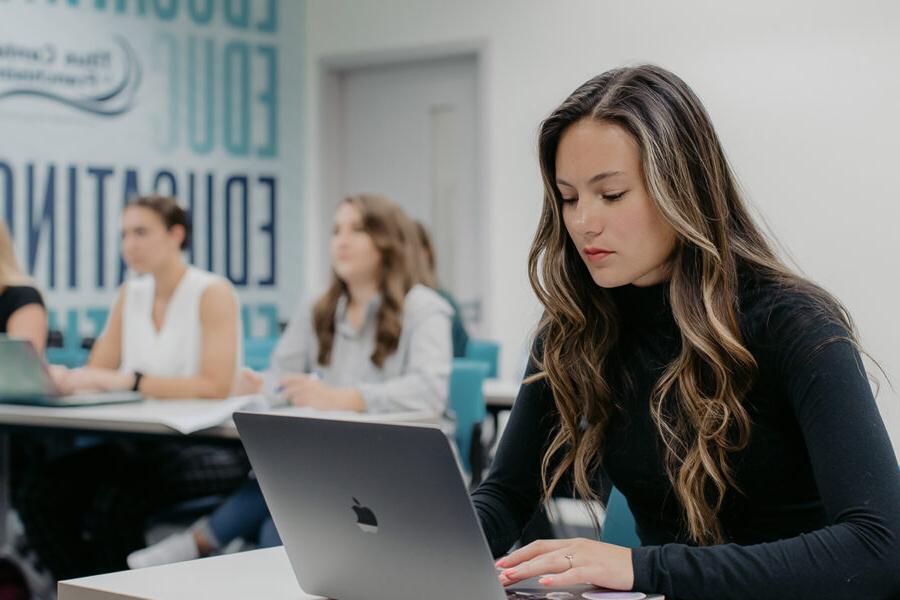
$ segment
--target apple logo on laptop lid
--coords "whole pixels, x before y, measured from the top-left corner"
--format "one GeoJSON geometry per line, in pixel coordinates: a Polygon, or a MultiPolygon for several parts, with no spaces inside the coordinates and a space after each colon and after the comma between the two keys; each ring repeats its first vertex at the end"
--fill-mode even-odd
{"type": "Polygon", "coordinates": [[[351,507],[357,518],[357,524],[364,532],[371,533],[377,533],[378,529],[377,519],[371,509],[362,505],[354,496],[353,499],[354,505],[351,507]]]}

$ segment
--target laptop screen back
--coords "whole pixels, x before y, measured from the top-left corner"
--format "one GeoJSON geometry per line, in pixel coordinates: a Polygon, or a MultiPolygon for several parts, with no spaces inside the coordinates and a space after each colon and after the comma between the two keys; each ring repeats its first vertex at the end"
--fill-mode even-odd
{"type": "Polygon", "coordinates": [[[233,416],[299,583],[305,592],[338,599],[396,600],[400,598],[428,598],[432,600],[505,599],[488,548],[446,436],[436,428],[243,413],[233,416]]]}
{"type": "Polygon", "coordinates": [[[0,338],[0,397],[13,398],[23,398],[53,396],[59,395],[59,391],[53,382],[42,360],[38,355],[30,341],[6,338],[0,338]]]}

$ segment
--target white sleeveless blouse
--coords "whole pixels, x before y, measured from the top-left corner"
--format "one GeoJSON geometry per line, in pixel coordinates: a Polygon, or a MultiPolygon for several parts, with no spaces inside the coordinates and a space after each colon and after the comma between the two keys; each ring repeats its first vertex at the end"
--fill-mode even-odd
{"type": "MultiPolygon", "coordinates": [[[[126,286],[122,315],[122,358],[120,370],[124,372],[140,371],[145,374],[160,377],[192,377],[199,373],[202,348],[202,328],[200,314],[200,303],[203,292],[213,283],[225,280],[219,276],[190,266],[179,282],[169,302],[159,332],[155,328],[152,316],[155,288],[155,281],[152,276],[144,275],[129,280],[126,286]]],[[[238,322],[237,335],[238,365],[241,361],[241,328],[238,322]]]]}

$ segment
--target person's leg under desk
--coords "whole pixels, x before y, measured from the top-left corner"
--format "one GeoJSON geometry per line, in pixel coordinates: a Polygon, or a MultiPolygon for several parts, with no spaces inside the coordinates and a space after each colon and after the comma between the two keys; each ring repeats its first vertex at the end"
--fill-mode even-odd
{"type": "Polygon", "coordinates": [[[257,546],[260,548],[268,548],[282,545],[282,542],[271,517],[269,517],[263,522],[258,535],[257,546]]]}
{"type": "Polygon", "coordinates": [[[156,512],[179,502],[209,495],[226,495],[239,487],[246,479],[249,465],[243,452],[239,448],[202,444],[184,444],[153,440],[136,444],[129,463],[129,474],[124,474],[100,490],[93,510],[91,531],[98,544],[101,562],[104,572],[127,569],[126,557],[145,545],[144,532],[148,518],[156,512]]]}
{"type": "Polygon", "coordinates": [[[247,540],[254,541],[263,524],[269,518],[269,512],[258,483],[255,479],[250,479],[228,498],[209,518],[200,528],[201,533],[206,536],[211,547],[219,549],[225,546],[235,539],[240,538],[247,540]]]}

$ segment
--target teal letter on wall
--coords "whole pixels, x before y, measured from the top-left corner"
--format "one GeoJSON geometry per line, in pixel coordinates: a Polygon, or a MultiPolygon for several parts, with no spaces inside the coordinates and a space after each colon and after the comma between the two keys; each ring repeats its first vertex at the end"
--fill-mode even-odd
{"type": "Polygon", "coordinates": [[[203,46],[204,60],[198,59],[198,50],[199,40],[194,36],[190,36],[188,42],[187,75],[187,123],[189,142],[190,147],[194,153],[202,155],[208,154],[213,149],[214,135],[214,72],[213,68],[214,54],[213,39],[207,39],[203,46]],[[198,87],[201,68],[203,72],[203,94],[198,93],[198,87]],[[199,125],[200,118],[205,116],[205,128],[199,125]]]}
{"type": "Polygon", "coordinates": [[[224,59],[224,109],[225,147],[230,154],[240,156],[247,155],[249,151],[250,137],[250,63],[249,48],[247,44],[242,42],[230,42],[225,46],[224,59]]]}
{"type": "Polygon", "coordinates": [[[258,96],[259,103],[265,112],[265,142],[257,148],[258,157],[273,158],[278,156],[278,129],[279,115],[278,92],[278,57],[277,48],[273,46],[260,46],[257,50],[265,63],[263,70],[264,87],[258,96]]]}

